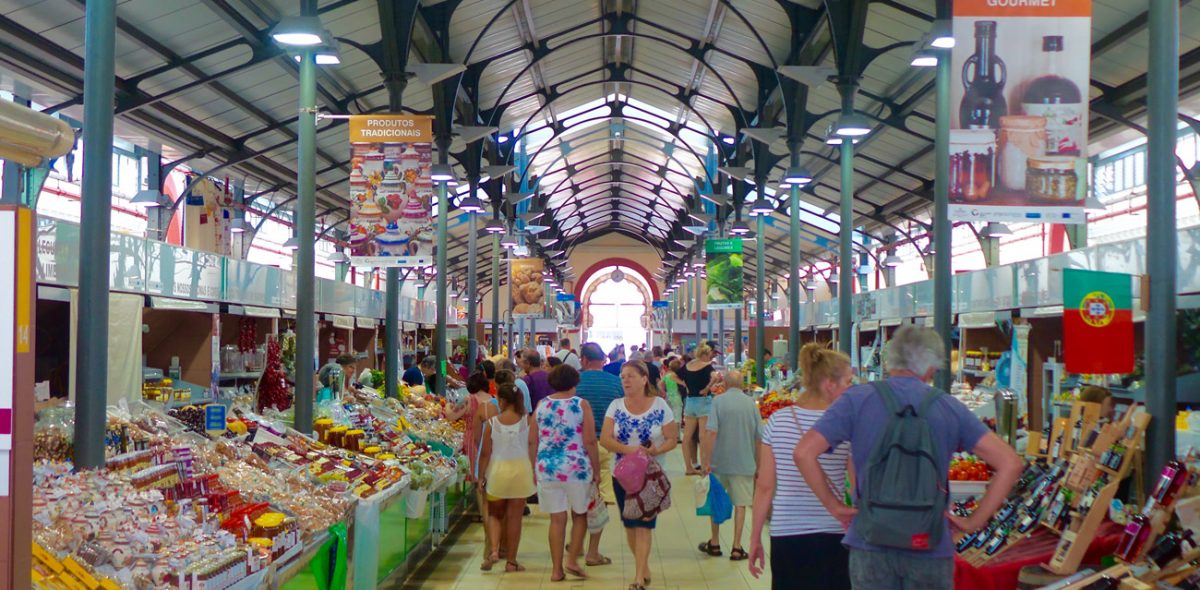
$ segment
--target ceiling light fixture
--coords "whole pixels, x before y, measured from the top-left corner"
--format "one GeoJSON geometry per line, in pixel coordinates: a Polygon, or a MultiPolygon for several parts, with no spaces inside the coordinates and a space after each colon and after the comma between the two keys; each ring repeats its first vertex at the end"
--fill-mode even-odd
{"type": "Polygon", "coordinates": [[[505,225],[500,220],[493,218],[487,222],[483,228],[485,232],[493,234],[501,234],[505,233],[506,229],[505,225]]]}
{"type": "Polygon", "coordinates": [[[477,197],[472,195],[465,198],[459,203],[459,209],[467,213],[479,213],[484,211],[485,207],[484,203],[477,197]]]}
{"type": "Polygon", "coordinates": [[[162,206],[162,195],[157,190],[149,189],[142,189],[131,199],[130,204],[145,207],[155,207],[162,206]]]}
{"type": "Polygon", "coordinates": [[[298,237],[294,236],[284,242],[281,247],[286,250],[295,250],[299,248],[300,243],[298,237]]]}
{"type": "Polygon", "coordinates": [[[916,67],[936,67],[938,63],[938,57],[936,53],[929,49],[921,49],[914,53],[910,63],[911,66],[916,67]]]}
{"type": "Polygon", "coordinates": [[[902,262],[902,259],[894,253],[890,253],[884,258],[882,262],[883,266],[887,268],[894,268],[900,266],[902,262]]]}
{"type": "Polygon", "coordinates": [[[752,216],[769,215],[774,212],[775,208],[774,205],[764,198],[760,197],[754,201],[751,205],[749,213],[752,216]]]}
{"type": "Polygon", "coordinates": [[[989,222],[982,232],[984,237],[995,238],[1012,235],[1012,231],[1006,224],[998,222],[989,222]]]}
{"type": "Polygon", "coordinates": [[[327,34],[318,16],[285,16],[272,30],[271,35],[275,42],[285,46],[302,47],[307,47],[321,44],[327,34]]]}
{"type": "Polygon", "coordinates": [[[950,20],[934,20],[930,45],[937,48],[944,49],[949,49],[954,48],[956,44],[956,40],[953,34],[953,30],[950,20]]]}
{"type": "Polygon", "coordinates": [[[802,166],[792,166],[788,168],[783,177],[783,181],[792,186],[803,186],[808,184],[813,181],[813,176],[811,172],[802,166]]]}
{"type": "Polygon", "coordinates": [[[518,244],[518,240],[516,235],[510,232],[506,232],[503,236],[500,241],[501,246],[508,248],[515,248],[518,244]]]}
{"type": "Polygon", "coordinates": [[[844,137],[860,137],[869,134],[871,130],[871,125],[866,117],[856,112],[850,112],[842,115],[838,120],[835,129],[835,134],[844,137]]]}
{"type": "Polygon", "coordinates": [[[745,235],[751,233],[751,228],[747,222],[739,219],[735,221],[731,226],[729,232],[734,235],[745,235]]]}
{"type": "Polygon", "coordinates": [[[238,219],[233,219],[230,223],[230,232],[235,233],[242,233],[246,231],[246,224],[244,220],[240,218],[236,218],[238,219]]]}
{"type": "Polygon", "coordinates": [[[431,168],[431,180],[435,182],[447,182],[454,179],[454,173],[451,166],[447,164],[434,164],[431,168]]]}
{"type": "Polygon", "coordinates": [[[341,251],[336,251],[329,255],[327,259],[330,263],[335,264],[346,264],[351,262],[350,256],[341,251]]]}

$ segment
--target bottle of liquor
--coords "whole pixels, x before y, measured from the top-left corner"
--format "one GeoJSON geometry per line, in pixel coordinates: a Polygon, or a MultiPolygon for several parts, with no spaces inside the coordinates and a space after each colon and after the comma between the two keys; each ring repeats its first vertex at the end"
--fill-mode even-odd
{"type": "Polygon", "coordinates": [[[1138,514],[1133,516],[1127,524],[1116,550],[1115,555],[1123,561],[1129,563],[1139,556],[1148,538],[1152,528],[1149,518],[1142,514],[1138,514]]]}
{"type": "Polygon", "coordinates": [[[1036,525],[1044,510],[1044,504],[1039,504],[1031,510],[1027,511],[1018,524],[1017,529],[1018,533],[1026,533],[1033,529],[1036,525]]]}
{"type": "Polygon", "coordinates": [[[1192,536],[1192,531],[1186,530],[1182,532],[1171,532],[1161,536],[1146,554],[1147,559],[1159,568],[1163,568],[1175,560],[1180,558],[1190,543],[1192,536]]]}
{"type": "Polygon", "coordinates": [[[1085,143],[1084,130],[1087,123],[1086,106],[1082,99],[1082,93],[1075,83],[1059,74],[1059,62],[1063,47],[1063,36],[1043,36],[1042,51],[1042,61],[1049,73],[1036,79],[1029,84],[1022,99],[1022,108],[1027,115],[1039,116],[1046,118],[1046,155],[1065,156],[1076,156],[1081,154],[1081,147],[1085,143]]]}
{"type": "Polygon", "coordinates": [[[1170,506],[1178,493],[1182,488],[1184,483],[1188,480],[1189,476],[1186,466],[1177,460],[1171,460],[1164,467],[1158,483],[1151,497],[1158,503],[1165,506],[1170,506]]]}
{"type": "Polygon", "coordinates": [[[1083,587],[1082,590],[1114,590],[1118,588],[1120,584],[1120,580],[1106,575],[1099,579],[1083,587]]]}
{"type": "Polygon", "coordinates": [[[962,75],[965,92],[960,105],[960,127],[967,129],[999,129],[1000,117],[1007,115],[1008,110],[1003,88],[1006,81],[1006,68],[1003,61],[995,54],[996,29],[997,21],[975,21],[975,52],[964,65],[962,75]]]}
{"type": "Polygon", "coordinates": [[[984,549],[987,555],[992,555],[999,551],[1007,542],[1009,536],[1010,530],[1008,527],[1002,527],[996,531],[996,532],[987,543],[984,549]]]}

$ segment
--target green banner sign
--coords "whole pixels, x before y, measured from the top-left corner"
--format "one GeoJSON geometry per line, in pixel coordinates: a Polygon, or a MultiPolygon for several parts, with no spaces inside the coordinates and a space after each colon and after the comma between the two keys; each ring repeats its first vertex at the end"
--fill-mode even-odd
{"type": "Polygon", "coordinates": [[[743,242],[741,238],[730,238],[726,239],[710,239],[705,242],[706,260],[706,301],[708,309],[741,309],[744,303],[743,242]]]}

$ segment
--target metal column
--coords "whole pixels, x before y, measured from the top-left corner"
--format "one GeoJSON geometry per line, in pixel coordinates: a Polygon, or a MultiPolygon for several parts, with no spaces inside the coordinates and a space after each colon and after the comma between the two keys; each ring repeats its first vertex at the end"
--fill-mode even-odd
{"type": "Polygon", "coordinates": [[[401,360],[399,352],[399,344],[401,327],[399,318],[400,284],[400,268],[386,268],[385,300],[385,364],[384,368],[385,384],[385,397],[397,397],[399,393],[399,381],[401,360]]]}
{"type": "Polygon", "coordinates": [[[952,225],[948,219],[949,187],[949,150],[951,55],[950,50],[939,50],[936,78],[935,182],[934,187],[934,310],[935,330],[942,339],[944,347],[944,358],[943,365],[935,380],[935,385],[943,391],[949,391],[952,375],[950,370],[951,330],[950,322],[952,290],[951,259],[952,225]]]}
{"type": "Polygon", "coordinates": [[[743,316],[745,312],[745,305],[743,308],[736,310],[734,325],[735,335],[735,364],[740,367],[744,360],[743,334],[744,330],[743,325],[743,316]]]}
{"type": "MultiPolygon", "coordinates": [[[[768,214],[756,215],[756,300],[754,324],[755,332],[755,346],[756,350],[755,359],[755,382],[760,386],[765,386],[765,369],[764,356],[766,339],[765,334],[764,310],[765,306],[765,251],[766,247],[765,226],[765,219],[768,214]]],[[[758,198],[762,198],[765,193],[765,179],[760,178],[758,182],[758,198]]]]}
{"type": "MultiPolygon", "coordinates": [[[[704,341],[703,335],[702,316],[702,301],[703,289],[701,285],[701,276],[696,272],[692,278],[693,286],[695,313],[695,331],[698,344],[704,341]]],[[[703,249],[703,242],[699,239],[700,248],[703,249]]]]}
{"type": "Polygon", "coordinates": [[[853,221],[853,141],[847,136],[841,144],[841,201],[839,243],[839,281],[837,287],[839,317],[838,342],[840,351],[848,355],[851,353],[852,308],[853,260],[852,243],[853,221]]]}
{"type": "MultiPolygon", "coordinates": [[[[445,397],[447,381],[445,376],[450,367],[447,345],[448,287],[447,281],[448,269],[447,265],[448,197],[447,183],[443,181],[437,183],[437,194],[438,198],[436,227],[437,235],[436,260],[436,293],[437,317],[434,348],[439,367],[443,378],[436,380],[436,396],[445,397]]],[[[450,137],[438,137],[437,142],[439,164],[449,164],[450,137]]]]}
{"type": "MultiPolygon", "coordinates": [[[[477,236],[477,213],[468,212],[468,250],[467,287],[468,303],[467,310],[468,338],[466,367],[468,375],[474,373],[476,369],[478,353],[478,309],[476,293],[477,289],[477,257],[478,253],[477,236]]],[[[478,178],[472,178],[470,195],[474,196],[478,189],[478,178]]]]}
{"type": "Polygon", "coordinates": [[[1149,18],[1148,117],[1147,129],[1147,270],[1150,282],[1150,307],[1146,319],[1145,360],[1147,410],[1153,417],[1147,436],[1146,469],[1144,475],[1149,486],[1155,483],[1164,463],[1176,456],[1174,418],[1176,411],[1176,282],[1177,259],[1175,149],[1177,141],[1179,30],[1179,0],[1150,0],[1149,18]]]}
{"type": "Polygon", "coordinates": [[[301,53],[299,84],[298,150],[297,179],[296,233],[298,237],[297,262],[294,274],[296,278],[296,333],[297,351],[295,405],[293,427],[303,433],[310,433],[313,425],[314,372],[317,361],[315,303],[315,161],[316,65],[312,49],[306,48],[301,53]]]}
{"type": "Polygon", "coordinates": [[[491,294],[492,298],[492,349],[491,351],[493,355],[499,354],[501,350],[501,337],[500,288],[499,269],[500,254],[499,235],[492,234],[492,263],[491,270],[492,290],[491,294]]]}
{"type": "Polygon", "coordinates": [[[800,292],[804,287],[801,281],[799,268],[801,263],[800,248],[801,239],[800,234],[800,222],[799,205],[800,186],[792,186],[789,192],[790,220],[789,299],[789,306],[790,312],[789,329],[788,366],[795,370],[799,365],[798,360],[800,345],[800,328],[799,324],[800,310],[800,292]]]}
{"type": "Polygon", "coordinates": [[[115,2],[111,0],[95,0],[85,5],[84,120],[83,124],[84,174],[82,185],[79,290],[75,386],[76,394],[76,411],[74,431],[74,465],[76,469],[96,469],[105,465],[106,394],[108,389],[108,351],[110,226],[112,199],[112,174],[115,14],[115,2]]]}

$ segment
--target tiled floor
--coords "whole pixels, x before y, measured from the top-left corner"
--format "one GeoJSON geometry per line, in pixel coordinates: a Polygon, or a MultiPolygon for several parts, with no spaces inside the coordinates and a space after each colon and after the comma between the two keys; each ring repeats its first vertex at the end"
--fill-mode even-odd
{"type": "MultiPolygon", "coordinates": [[[[602,538],[602,553],[612,558],[613,565],[585,568],[590,577],[587,581],[572,578],[560,583],[550,583],[549,550],[547,544],[548,516],[535,512],[525,519],[519,559],[528,571],[520,573],[503,573],[503,561],[490,572],[481,572],[479,568],[483,549],[482,525],[472,524],[444,553],[405,584],[404,589],[455,590],[511,589],[528,590],[567,590],[579,588],[627,588],[634,574],[634,563],[625,541],[624,531],[617,519],[616,507],[611,507],[612,518],[602,538]]],[[[770,573],[757,580],[748,573],[747,561],[731,562],[727,556],[732,544],[732,520],[722,527],[721,545],[726,557],[709,557],[698,552],[697,545],[708,538],[709,526],[707,518],[696,517],[692,486],[696,478],[684,476],[680,450],[669,455],[667,470],[672,482],[672,507],[658,519],[651,559],[651,590],[699,589],[730,590],[770,588],[770,573]]],[[[748,512],[744,544],[749,547],[748,537],[750,525],[748,512]]]]}

